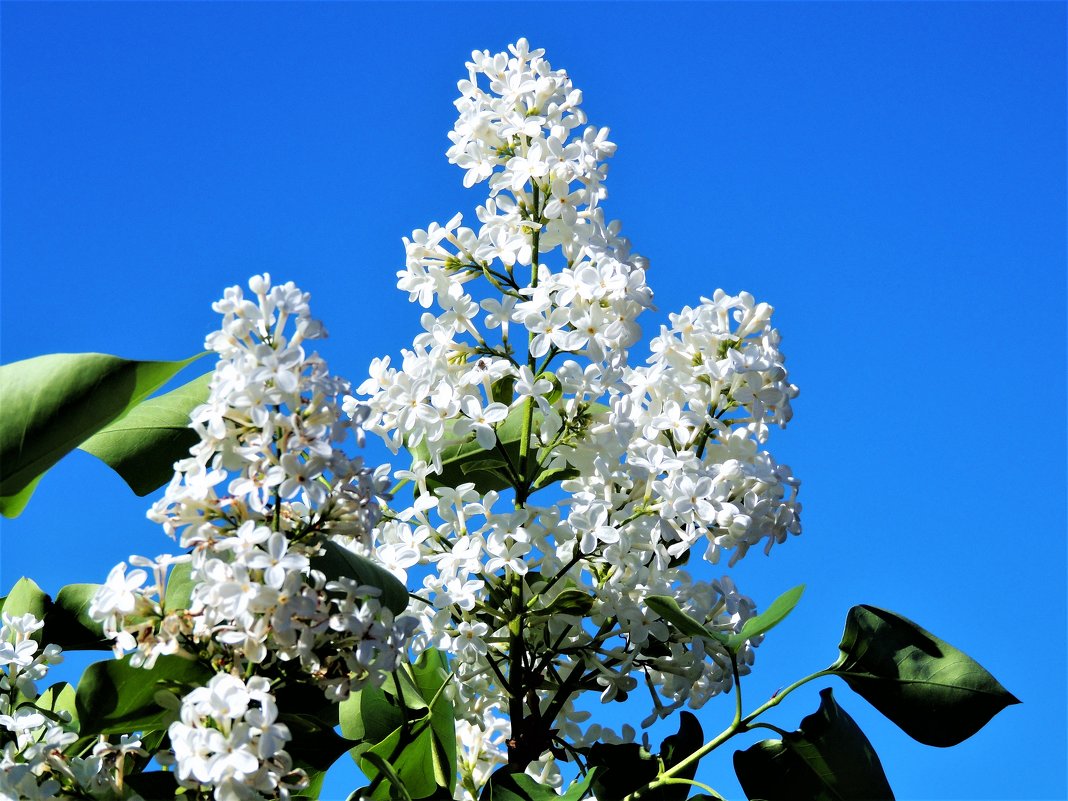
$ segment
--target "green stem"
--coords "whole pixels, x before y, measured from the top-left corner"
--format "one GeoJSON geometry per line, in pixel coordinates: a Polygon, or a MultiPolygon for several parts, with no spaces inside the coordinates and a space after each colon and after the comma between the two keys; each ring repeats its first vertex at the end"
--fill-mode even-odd
{"type": "MultiPolygon", "coordinates": [[[[747,731],[754,719],[780,703],[787,695],[808,682],[832,673],[830,670],[822,670],[801,679],[785,688],[755,710],[742,718],[736,710],[736,719],[730,726],[714,738],[661,774],[653,781],[625,797],[623,801],[634,801],[648,791],[664,785],[666,780],[677,778],[689,768],[696,768],[697,763],[705,756],[736,735],[747,731]]],[[[740,700],[736,708],[740,710],[740,700]]]]}

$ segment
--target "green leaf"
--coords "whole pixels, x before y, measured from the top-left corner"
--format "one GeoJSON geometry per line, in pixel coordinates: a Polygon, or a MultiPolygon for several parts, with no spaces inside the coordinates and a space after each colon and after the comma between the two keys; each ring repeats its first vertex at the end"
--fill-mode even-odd
{"type": "Polygon", "coordinates": [[[680,632],[691,637],[704,637],[725,644],[729,641],[725,634],[708,629],[706,626],[683,610],[672,596],[652,595],[645,599],[648,607],[674,626],[680,632]]]}
{"type": "Polygon", "coordinates": [[[735,652],[741,648],[745,642],[767,632],[783,620],[797,606],[806,585],[799,585],[782,594],[763,612],[745,621],[740,631],[729,636],[727,642],[728,648],[735,652]]]}
{"type": "Polygon", "coordinates": [[[455,789],[457,748],[454,708],[444,692],[445,685],[452,678],[446,655],[437,649],[429,648],[422,652],[410,669],[412,677],[427,705],[429,718],[435,741],[435,766],[440,770],[439,783],[451,792],[455,789]]]}
{"type": "MultiPolygon", "coordinates": [[[[347,738],[368,747],[385,739],[394,730],[404,724],[407,717],[396,696],[388,695],[381,688],[367,685],[358,691],[353,693],[339,705],[339,717],[342,734],[347,738]]],[[[352,750],[353,759],[357,761],[364,748],[358,746],[352,750]]]]}
{"type": "Polygon", "coordinates": [[[619,801],[629,794],[653,781],[659,773],[658,761],[636,743],[608,744],[599,742],[591,746],[587,759],[587,767],[599,769],[592,782],[594,795],[598,801],[619,801]]]}
{"type": "MultiPolygon", "coordinates": [[[[29,613],[39,620],[44,620],[48,610],[51,606],[51,600],[32,579],[23,576],[15,584],[6,598],[3,609],[9,616],[21,616],[29,613]]],[[[42,643],[42,632],[39,630],[33,633],[32,637],[37,643],[42,643]]]]}
{"type": "Polygon", "coordinates": [[[821,690],[821,703],[817,712],[804,718],[798,731],[785,734],[781,740],[764,740],[744,751],[734,752],[734,767],[747,798],[769,801],[893,801],[894,797],[878,757],[867,738],[856,724],[834,700],[830,689],[821,690]]]}
{"type": "Polygon", "coordinates": [[[339,757],[350,749],[355,743],[337,734],[334,729],[313,716],[301,714],[283,712],[278,719],[289,728],[292,738],[286,749],[298,767],[310,768],[314,771],[327,771],[339,757]]]}
{"type": "MultiPolygon", "coordinates": [[[[592,783],[595,797],[600,801],[617,801],[655,780],[660,772],[661,759],[665,768],[673,767],[703,745],[703,732],[695,716],[688,712],[681,712],[679,732],[664,739],[659,756],[651,755],[636,743],[618,744],[595,743],[590,749],[587,760],[587,767],[600,769],[592,783]]],[[[682,801],[688,793],[689,785],[672,785],[668,784],[647,792],[643,797],[658,801],[682,801]]],[[[680,778],[692,779],[698,769],[696,762],[680,774],[680,778]]]]}
{"type": "Polygon", "coordinates": [[[177,713],[161,707],[155,700],[156,692],[176,690],[182,695],[188,687],[203,685],[214,674],[200,663],[175,655],[166,655],[158,658],[151,670],[131,666],[128,658],[102,661],[89,665],[78,683],[76,704],[82,735],[118,733],[136,730],[155,730],[164,728],[177,713]]]}
{"type": "Polygon", "coordinates": [[[45,690],[33,701],[33,705],[40,710],[58,716],[62,713],[68,713],[71,717],[69,724],[63,724],[71,730],[78,731],[78,717],[75,702],[75,688],[67,682],[58,682],[45,690]]]}
{"type": "Polygon", "coordinates": [[[19,516],[25,508],[33,494],[37,486],[44,475],[44,471],[42,473],[31,480],[26,486],[12,494],[8,494],[0,495],[0,514],[6,517],[11,518],[19,516]]]}
{"type": "Polygon", "coordinates": [[[402,787],[411,798],[417,800],[434,795],[440,785],[435,770],[431,769],[434,764],[434,735],[428,720],[424,718],[412,725],[399,727],[382,741],[364,751],[358,765],[372,782],[374,788],[369,797],[373,799],[386,799],[390,798],[389,785],[402,787]],[[392,770],[393,776],[383,769],[381,762],[387,763],[392,770]],[[381,774],[385,774],[385,778],[376,784],[374,780],[381,774]]]}
{"type": "Polygon", "coordinates": [[[394,743],[398,752],[402,751],[406,742],[429,726],[431,739],[426,768],[434,774],[435,784],[451,792],[455,785],[456,744],[454,710],[442,689],[451,676],[444,654],[434,649],[426,649],[413,665],[403,665],[379,688],[367,686],[342,703],[339,710],[342,733],[347,737],[361,743],[350,751],[359,765],[371,750],[385,758],[390,759],[382,750],[398,731],[402,732],[399,743],[394,743]]]}
{"type": "Polygon", "coordinates": [[[163,603],[164,613],[188,608],[191,600],[191,596],[196,583],[191,577],[192,566],[190,561],[173,565],[166,579],[166,585],[163,603]]]}
{"type": "Polygon", "coordinates": [[[188,455],[190,447],[198,441],[197,433],[190,428],[189,417],[192,410],[207,401],[212,373],[207,373],[166,394],[145,400],[80,444],[79,448],[101,459],[119,474],[138,496],[146,495],[169,482],[174,474],[173,463],[188,455]]]}
{"type": "Polygon", "coordinates": [[[564,793],[558,795],[554,788],[541,784],[527,774],[511,772],[506,766],[494,772],[481,793],[480,801],[578,801],[586,794],[598,772],[597,767],[589,771],[585,776],[571,784],[564,793]]]}
{"type": "Polygon", "coordinates": [[[308,776],[308,785],[298,793],[290,796],[293,799],[303,799],[306,801],[316,801],[319,799],[326,776],[326,771],[305,770],[308,776]]]}
{"type": "Polygon", "coordinates": [[[110,644],[104,635],[101,624],[90,617],[88,611],[92,599],[101,584],[70,584],[61,588],[45,617],[44,642],[58,644],[65,650],[110,650],[110,644]]]}
{"type": "Polygon", "coordinates": [[[175,773],[171,771],[147,771],[124,777],[125,783],[135,790],[144,801],[171,801],[185,797],[179,794],[179,787],[175,773]]]}
{"type": "Polygon", "coordinates": [[[409,599],[407,588],[394,576],[382,566],[327,539],[323,544],[325,553],[311,560],[311,568],[322,571],[330,580],[345,577],[354,579],[360,583],[381,589],[380,603],[398,615],[406,609],[409,599]]]}
{"type": "Polygon", "coordinates": [[[4,410],[0,422],[0,512],[9,517],[15,517],[25,505],[35,481],[62,457],[104,427],[124,414],[199,356],[178,362],[132,361],[105,354],[87,353],[83,354],[52,354],[0,366],[0,407],[4,410]]]}
{"type": "Polygon", "coordinates": [[[550,600],[546,606],[531,613],[531,617],[561,615],[572,615],[583,616],[589,613],[594,603],[594,597],[587,592],[573,587],[564,590],[550,600]]]}
{"type": "MultiPolygon", "coordinates": [[[[507,453],[509,462],[513,465],[519,465],[520,444],[526,404],[521,404],[510,411],[505,419],[496,428],[497,437],[500,447],[484,451],[473,436],[461,443],[444,449],[441,455],[442,473],[427,476],[427,485],[430,490],[442,486],[455,487],[466,482],[473,482],[480,493],[512,487],[501,467],[505,463],[501,455],[502,448],[507,453]]],[[[536,490],[577,474],[572,468],[557,468],[534,477],[531,489],[536,490]]],[[[430,461],[430,453],[424,441],[410,448],[413,458],[430,461]]],[[[587,416],[607,411],[607,407],[601,404],[588,404],[587,416]]],[[[543,418],[541,411],[535,410],[533,416],[532,431],[537,431],[543,418]]],[[[451,435],[451,425],[447,430],[447,435],[451,435]]]]}
{"type": "MultiPolygon", "coordinates": [[[[659,757],[663,761],[665,769],[670,769],[699,749],[704,743],[703,731],[697,718],[691,712],[683,711],[680,715],[680,727],[678,733],[668,736],[662,743],[659,757]]],[[[685,801],[691,786],[684,784],[669,784],[656,788],[645,796],[652,801],[685,801]]],[[[677,778],[692,780],[696,773],[699,762],[695,762],[677,774],[677,778]]]]}
{"type": "Polygon", "coordinates": [[[921,743],[942,747],[952,746],[972,736],[1003,708],[1020,702],[975,660],[904,617],[872,606],[855,606],[849,611],[840,648],[840,658],[829,670],[844,679],[849,686],[910,736],[921,743]]]}

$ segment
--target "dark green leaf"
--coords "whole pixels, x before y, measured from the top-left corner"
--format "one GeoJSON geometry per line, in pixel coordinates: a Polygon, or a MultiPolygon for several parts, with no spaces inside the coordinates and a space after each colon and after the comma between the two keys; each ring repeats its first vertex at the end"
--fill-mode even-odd
{"type": "Polygon", "coordinates": [[[572,783],[563,794],[558,794],[554,788],[539,783],[533,778],[525,774],[512,772],[507,768],[501,768],[492,774],[481,794],[480,801],[578,801],[586,794],[598,772],[597,768],[588,771],[586,776],[572,783]]]}
{"type": "Polygon", "coordinates": [[[830,669],[911,737],[924,744],[945,747],[955,745],[974,734],[1003,708],[1020,702],[976,661],[906,618],[889,611],[866,605],[854,607],[849,611],[840,649],[841,657],[830,669]]]}
{"type": "Polygon", "coordinates": [[[83,674],[78,684],[76,704],[82,735],[163,729],[177,713],[163,708],[156,701],[154,696],[159,691],[174,690],[183,695],[187,688],[203,684],[213,675],[209,669],[197,662],[174,655],[160,656],[152,669],[131,667],[128,658],[98,662],[90,665],[83,674]]]}
{"type": "Polygon", "coordinates": [[[212,373],[208,373],[166,394],[145,400],[80,444],[79,448],[98,457],[118,473],[138,496],[143,496],[168,483],[174,474],[173,463],[188,455],[190,447],[198,441],[198,436],[189,425],[190,412],[208,399],[212,373]]]}
{"type": "Polygon", "coordinates": [[[541,489],[552,484],[578,477],[581,474],[579,470],[570,466],[566,466],[550,469],[546,469],[539,473],[533,485],[534,490],[541,489]]]}
{"type": "Polygon", "coordinates": [[[355,743],[337,734],[335,730],[317,718],[309,715],[283,712],[278,719],[289,728],[292,738],[286,749],[298,767],[309,768],[313,771],[327,771],[341,755],[348,751],[355,743]]]}
{"type": "MultiPolygon", "coordinates": [[[[680,715],[680,728],[678,733],[668,736],[662,743],[659,757],[663,761],[665,769],[670,769],[699,749],[704,743],[703,731],[697,718],[691,712],[683,711],[680,715]]],[[[651,801],[684,801],[690,789],[688,784],[669,784],[657,788],[645,795],[651,801]]],[[[699,762],[695,762],[676,775],[677,778],[692,780],[696,773],[699,762]]]]}
{"type": "Polygon", "coordinates": [[[311,560],[311,567],[324,573],[328,579],[336,579],[340,577],[352,578],[362,584],[379,588],[382,592],[379,600],[382,605],[398,615],[404,611],[408,604],[408,590],[401,582],[382,566],[331,541],[324,541],[324,554],[311,560]]]}
{"type": "Polygon", "coordinates": [[[88,611],[91,601],[100,585],[96,584],[72,584],[61,588],[45,617],[44,642],[59,644],[64,650],[109,650],[110,644],[103,634],[102,625],[89,616],[88,611]]]}
{"type": "Polygon", "coordinates": [[[25,504],[36,480],[63,456],[143,400],[194,359],[175,362],[132,361],[105,354],[53,354],[0,366],[0,406],[4,411],[0,419],[0,512],[9,517],[17,515],[25,504]]]}
{"type": "Polygon", "coordinates": [[[658,761],[636,743],[616,744],[598,743],[591,746],[587,759],[587,767],[599,769],[592,782],[594,795],[598,801],[619,801],[632,792],[652,782],[659,773],[658,761]]]}
{"type": "Polygon", "coordinates": [[[514,399],[514,390],[515,376],[506,376],[492,383],[491,400],[505,405],[509,407],[514,399]]]}
{"type": "Polygon", "coordinates": [[[725,644],[728,639],[725,634],[711,630],[682,609],[672,596],[650,595],[645,600],[648,607],[674,626],[678,631],[690,637],[704,637],[725,644]]]}
{"type": "MultiPolygon", "coordinates": [[[[617,801],[653,781],[660,773],[660,760],[666,769],[673,767],[703,745],[703,732],[695,716],[688,712],[681,712],[679,731],[663,740],[660,755],[651,755],[636,743],[620,744],[595,743],[590,749],[586,766],[599,769],[593,781],[594,794],[598,801],[617,801]]],[[[663,785],[648,792],[643,796],[653,801],[680,801],[686,797],[690,785],[663,785]]],[[[679,774],[679,778],[692,779],[696,772],[697,762],[679,774]]]]}
{"type": "Polygon", "coordinates": [[[594,600],[593,596],[585,591],[573,588],[562,590],[556,597],[552,598],[546,606],[533,612],[532,616],[572,615],[584,616],[591,610],[594,600]]]}
{"type": "Polygon", "coordinates": [[[785,734],[782,740],[766,740],[734,755],[734,767],[747,798],[771,801],[892,801],[894,797],[877,755],[866,737],[853,720],[835,703],[830,688],[821,691],[821,703],[817,712],[804,718],[798,731],[785,734]]]}
{"type": "MultiPolygon", "coordinates": [[[[414,801],[403,781],[388,761],[379,754],[372,751],[367,754],[367,764],[374,767],[376,779],[371,785],[358,794],[359,799],[387,797],[396,801],[414,801]]],[[[365,767],[364,772],[370,776],[369,772],[365,767]]]]}
{"type": "Polygon", "coordinates": [[[179,787],[175,773],[171,771],[147,771],[124,777],[126,784],[133,788],[144,801],[173,801],[184,797],[178,794],[179,787]]]}
{"type": "Polygon", "coordinates": [[[745,621],[741,630],[737,633],[730,635],[728,639],[728,646],[732,651],[736,651],[743,646],[745,642],[767,632],[779,623],[792,611],[799,601],[806,586],[798,585],[779,596],[765,611],[745,621]]]}

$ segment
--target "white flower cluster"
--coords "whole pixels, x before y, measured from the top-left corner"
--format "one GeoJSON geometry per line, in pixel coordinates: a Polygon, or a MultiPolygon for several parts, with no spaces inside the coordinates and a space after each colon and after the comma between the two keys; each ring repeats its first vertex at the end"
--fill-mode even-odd
{"type": "MultiPolygon", "coordinates": [[[[644,604],[649,594],[669,595],[711,629],[736,632],[756,608],[728,579],[698,583],[683,568],[695,548],[713,563],[727,550],[732,565],[759,541],[770,545],[800,531],[797,480],[760,448],[771,424],[786,425],[797,389],[788,380],[769,305],[718,291],[695,309],[683,309],[654,341],[647,367],[629,367],[628,351],[641,337],[637,316],[652,305],[646,265],[603,214],[608,157],[616,150],[604,128],[586,127],[579,90],[522,39],[503,53],[474,52],[462,82],[448,159],[465,170],[464,185],[488,181],[489,197],[477,210],[479,229],[462,227],[460,215],[405,238],[406,264],[397,285],[424,309],[421,331],[396,367],[387,358],[373,361],[369,378],[344,405],[391,445],[411,449],[414,464],[396,474],[415,487],[414,503],[374,529],[374,553],[401,579],[414,569],[422,578],[422,626],[415,645],[447,648],[456,658],[455,704],[467,723],[460,727],[461,771],[469,786],[508,757],[499,735],[502,715],[544,719],[573,747],[622,737],[587,720],[571,701],[582,691],[597,690],[604,701],[625,699],[642,682],[650,691],[654,708],[645,725],[686,703],[695,708],[733,685],[732,657],[717,643],[680,636],[644,604]],[[530,493],[561,478],[568,497],[556,503],[531,504],[530,493]],[[499,495],[486,487],[515,489],[514,509],[494,510],[499,495]]],[[[532,772],[552,772],[551,742],[535,743],[532,772]]],[[[737,657],[741,674],[753,662],[752,641],[737,657]]]]}
{"type": "Polygon", "coordinates": [[[215,801],[240,801],[261,796],[288,798],[291,790],[298,790],[304,783],[302,773],[293,770],[291,759],[283,747],[292,738],[287,725],[278,722],[278,709],[267,678],[253,676],[246,682],[230,674],[216,674],[205,686],[194,689],[181,700],[180,720],[169,725],[168,732],[173,746],[177,777],[182,786],[198,790],[204,785],[212,788],[215,801]]]}
{"type": "MultiPolygon", "coordinates": [[[[50,668],[64,660],[59,645],[48,644],[42,649],[32,636],[43,628],[44,622],[29,614],[15,616],[4,613],[0,619],[0,801],[47,801],[51,799],[78,797],[119,798],[126,757],[147,755],[137,738],[125,735],[115,744],[102,737],[85,757],[68,755],[63,751],[79,739],[71,713],[56,706],[58,687],[50,690],[44,699],[36,686],[50,668]]],[[[124,796],[134,801],[139,798],[135,793],[124,796]]]]}
{"type": "Polygon", "coordinates": [[[380,683],[405,652],[415,619],[395,616],[381,601],[381,590],[326,567],[327,553],[364,552],[380,513],[386,471],[373,471],[340,449],[350,432],[362,443],[359,421],[342,417],[339,399],[349,386],[329,374],[322,358],[305,352],[304,342],[325,335],[322,326],[309,315],[308,296],[290,283],[272,286],[268,275],[252,278],[250,299],[235,285],[213,307],[224,316],[222,328],[207,338],[207,346],[219,355],[207,402],[192,411],[191,423],[200,440],[177,465],[174,479],[149,514],[190,553],[156,558],[131,557],[133,570],[118,564],[93,599],[88,612],[113,640],[116,655],[132,651],[131,663],[151,667],[161,655],[183,652],[215,666],[219,689],[242,699],[240,721],[228,723],[199,703],[203,693],[195,689],[183,702],[183,724],[170,732],[182,780],[214,785],[217,799],[285,795],[279,777],[289,772],[283,745],[285,727],[273,722],[274,706],[259,675],[278,683],[311,682],[336,702],[368,682],[380,683]],[[239,746],[256,749],[262,764],[255,768],[235,755],[239,746]],[[226,759],[213,757],[219,730],[230,737],[226,759]],[[230,686],[229,673],[254,676],[243,691],[230,686]],[[207,729],[196,716],[215,721],[207,729]],[[247,697],[259,705],[247,712],[247,697]]]}

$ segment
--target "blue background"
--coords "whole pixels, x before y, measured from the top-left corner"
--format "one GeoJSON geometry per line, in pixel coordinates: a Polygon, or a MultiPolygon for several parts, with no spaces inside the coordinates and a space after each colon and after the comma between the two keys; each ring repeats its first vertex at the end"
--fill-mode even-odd
{"type": "MultiPolygon", "coordinates": [[[[802,605],[759,649],[756,673],[742,685],[750,708],[793,679],[831,663],[848,607],[864,602],[899,610],[978,659],[1022,700],[961,746],[944,751],[915,744],[840,684],[836,696],[873,740],[900,799],[1065,799],[1065,4],[322,4],[6,4],[2,6],[3,217],[2,361],[61,351],[104,351],[137,358],[180,358],[195,352],[217,321],[209,306],[227,286],[263,270],[302,285],[333,335],[322,348],[335,372],[361,381],[371,356],[396,352],[411,340],[420,312],[393,286],[404,257],[399,237],[479,202],[444,157],[457,79],[472,48],[496,50],[524,35],[583,89],[591,123],[610,126],[616,143],[606,208],[653,264],[649,275],[660,310],[645,317],[647,335],[672,311],[721,286],[772,302],[799,395],[791,428],[773,434],[770,449],[802,478],[805,533],[766,557],[755,552],[733,571],[742,589],[763,603],[802,580],[809,585],[802,605]]],[[[85,454],[76,453],[47,475],[23,517],[3,523],[1,585],[30,573],[50,592],[74,581],[97,581],[132,552],[154,555],[172,547],[119,478],[85,454]]],[[[792,696],[769,719],[788,729],[816,708],[818,683],[792,696]]],[[[706,760],[699,777],[739,799],[728,748],[706,760]]],[[[733,701],[724,698],[707,706],[701,718],[709,732],[728,722],[733,701]]],[[[357,780],[347,767],[330,780],[328,798],[342,798],[357,780]]]]}

